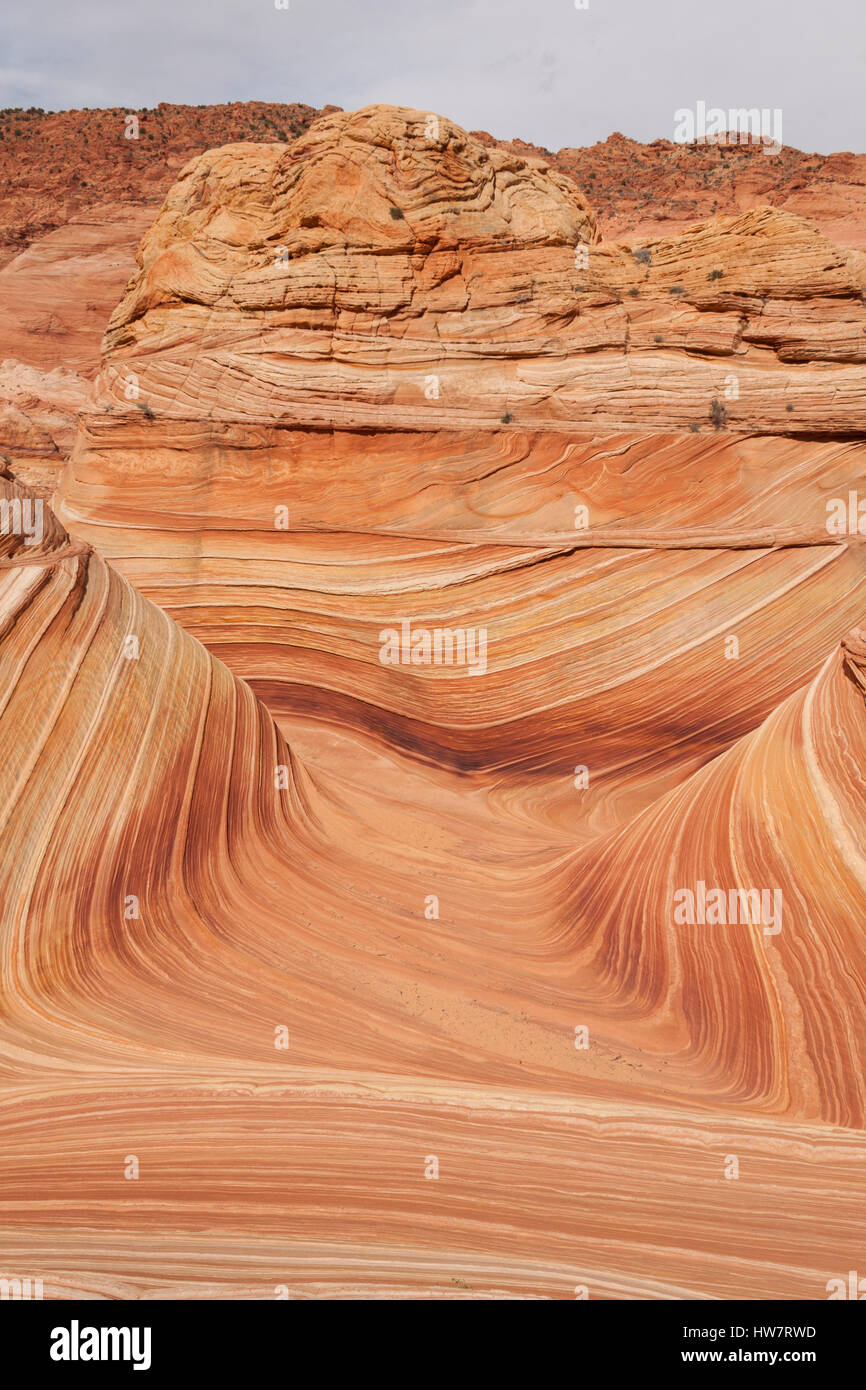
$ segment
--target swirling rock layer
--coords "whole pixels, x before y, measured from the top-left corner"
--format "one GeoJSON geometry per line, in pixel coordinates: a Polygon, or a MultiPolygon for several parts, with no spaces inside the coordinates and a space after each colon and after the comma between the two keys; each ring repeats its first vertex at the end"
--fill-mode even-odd
{"type": "MultiPolygon", "coordinates": [[[[97,392],[40,540],[8,534],[0,564],[0,862],[3,866],[0,1229],[9,1259],[32,1266],[53,1293],[124,1297],[370,1297],[815,1298],[856,1265],[862,1243],[863,1079],[864,566],[856,486],[863,469],[863,264],[792,216],[760,211],[640,247],[600,245],[593,211],[563,176],[418,112],[374,109],[325,117],[291,147],[241,145],[208,154],[185,171],[141,248],[139,269],[111,322],[97,392]],[[463,658],[437,662],[411,634],[463,633],[463,658]]],[[[7,502],[28,493],[5,479],[7,502]]]]}
{"type": "MultiPolygon", "coordinates": [[[[3,922],[2,1244],[7,1262],[40,1272],[50,1296],[149,1297],[393,1296],[606,1298],[813,1297],[855,1261],[860,1234],[861,1136],[863,1101],[858,1015],[862,960],[853,926],[862,884],[860,764],[866,731],[863,696],[834,656],[809,689],[794,696],[764,725],[621,832],[577,854],[562,833],[490,793],[468,795],[445,776],[337,734],[327,743],[299,722],[292,752],[249,689],[93,553],[50,521],[38,555],[15,544],[0,566],[3,922]],[[782,933],[668,925],[672,886],[728,873],[735,853],[737,880],[783,884],[786,918],[782,933]],[[724,1179],[732,1154],[741,1165],[738,1183],[724,1179]],[[576,1029],[588,1029],[591,1047],[575,1048],[576,1029]]],[[[845,660],[861,662],[855,634],[845,660]]]]}
{"type": "Polygon", "coordinates": [[[599,792],[611,778],[655,789],[660,768],[683,770],[753,727],[813,671],[861,612],[862,550],[827,530],[827,498],[845,496],[863,467],[865,317],[863,256],[839,250],[795,217],[767,210],[705,224],[680,237],[640,246],[598,245],[595,219],[577,190],[549,167],[483,146],[440,117],[374,108],[323,118],[292,146],[237,146],[211,152],[188,168],[141,247],[140,268],[108,327],[105,367],[58,497],[61,517],[245,677],[281,717],[294,709],[380,732],[427,757],[469,770],[593,768],[599,792]],[[408,623],[426,630],[476,628],[488,634],[485,671],[382,664],[380,635],[408,623]],[[729,634],[741,644],[737,663],[724,659],[729,634]],[[683,695],[660,718],[672,680],[683,695]]]}

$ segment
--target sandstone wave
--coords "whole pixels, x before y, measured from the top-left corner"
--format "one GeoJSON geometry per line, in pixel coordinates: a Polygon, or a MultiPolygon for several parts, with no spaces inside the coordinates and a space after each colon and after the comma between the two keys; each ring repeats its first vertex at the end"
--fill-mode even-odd
{"type": "MultiPolygon", "coordinates": [[[[549,163],[497,148],[428,113],[379,107],[323,116],[295,143],[210,150],[183,172],[141,245],[137,269],[108,326],[103,364],[52,510],[44,506],[40,536],[5,526],[0,557],[0,950],[0,1233],[7,1263],[38,1267],[55,1297],[816,1298],[859,1260],[864,1126],[863,781],[866,752],[866,574],[859,493],[866,443],[864,259],[785,211],[755,210],[652,241],[607,244],[582,193],[549,163]]],[[[5,470],[0,489],[6,519],[43,502],[5,470]]]]}

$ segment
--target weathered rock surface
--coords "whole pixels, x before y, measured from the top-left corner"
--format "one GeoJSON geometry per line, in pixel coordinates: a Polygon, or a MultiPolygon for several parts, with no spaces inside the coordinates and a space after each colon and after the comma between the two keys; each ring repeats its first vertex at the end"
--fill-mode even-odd
{"type": "MultiPolygon", "coordinates": [[[[0,356],[46,372],[61,367],[79,374],[81,402],[99,365],[101,339],[108,319],[135,267],[135,251],[173,181],[192,155],[233,138],[292,139],[320,113],[309,107],[253,103],[207,108],[162,105],[149,112],[129,113],[120,109],[61,112],[0,111],[0,178],[5,186],[0,216],[0,356]],[[136,119],[135,139],[127,138],[130,115],[136,119]]],[[[31,481],[56,486],[56,472],[44,464],[45,437],[56,440],[58,464],[68,456],[68,429],[57,433],[53,402],[31,401],[23,428],[16,402],[0,387],[0,449],[12,453],[20,473],[31,481]]]]}
{"type": "MultiPolygon", "coordinates": [[[[645,145],[617,133],[589,148],[562,148],[556,154],[520,140],[496,143],[518,154],[546,159],[588,193],[607,240],[647,238],[682,230],[700,220],[715,216],[734,216],[759,206],[770,206],[811,220],[825,235],[844,247],[866,250],[866,155],[843,152],[826,155],[808,154],[787,145],[774,155],[758,141],[741,143],[735,134],[720,143],[678,144],[661,138],[645,145]]],[[[493,138],[484,132],[474,132],[483,141],[493,143],[493,138]]]]}
{"type": "Polygon", "coordinates": [[[290,148],[239,146],[209,153],[186,171],[141,247],[140,266],[106,333],[107,358],[58,497],[61,517],[252,683],[279,716],[304,707],[333,722],[376,726],[422,755],[474,770],[595,768],[594,808],[609,784],[633,801],[750,730],[813,672],[862,610],[864,570],[860,538],[828,534],[826,499],[846,495],[863,468],[865,311],[863,256],[834,247],[799,219],[772,210],[705,224],[678,238],[633,247],[597,244],[595,219],[579,192],[546,166],[485,148],[441,117],[433,140],[425,113],[374,109],[324,118],[290,148]],[[425,629],[484,629],[488,644],[485,670],[382,664],[380,634],[406,621],[425,629]],[[657,717],[671,680],[679,692],[675,717],[657,717]],[[725,659],[728,635],[739,642],[739,659],[725,659]]]}
{"type": "Polygon", "coordinates": [[[304,104],[250,102],[210,106],[186,106],[161,102],[156,108],[134,111],[124,108],[54,111],[7,109],[0,111],[0,175],[6,188],[0,218],[0,265],[46,233],[54,232],[98,204],[151,205],[151,216],[180,170],[191,158],[212,146],[239,139],[292,140],[322,113],[304,104]]]}
{"type": "MultiPolygon", "coordinates": [[[[593,244],[595,220],[554,181],[545,206],[527,175],[543,186],[544,172],[526,164],[525,213],[536,231],[525,242],[506,192],[460,217],[454,204],[412,224],[412,213],[397,207],[398,188],[370,190],[377,204],[368,214],[311,232],[305,222],[319,214],[280,200],[279,183],[297,162],[305,173],[309,136],[286,152],[234,149],[209,155],[180,183],[142,247],[142,267],[108,326],[97,410],[122,409],[133,373],[140,406],[179,419],[205,414],[216,421],[398,429],[517,427],[564,431],[649,427],[658,430],[714,428],[754,432],[859,434],[866,428],[860,385],[866,352],[866,257],[834,247],[800,220],[768,210],[698,226],[679,238],[634,246],[593,244]],[[238,178],[246,210],[242,221],[232,214],[232,183],[238,178]],[[247,197],[246,182],[258,184],[262,216],[247,197]]],[[[297,175],[299,203],[315,205],[316,159],[308,176],[297,175]]]]}
{"type": "MultiPolygon", "coordinates": [[[[428,113],[378,108],[324,117],[293,145],[245,143],[209,153],[185,170],[142,244],[137,269],[109,325],[104,363],[39,545],[5,535],[0,563],[0,1081],[0,1226],[7,1258],[39,1262],[48,1290],[119,1297],[360,1296],[601,1298],[817,1298],[860,1259],[864,1123],[863,799],[866,575],[859,494],[864,465],[864,260],[785,211],[751,211],[633,246],[602,242],[585,196],[550,165],[493,148],[428,113]],[[148,1203],[121,1178],[125,1153],[147,1165],[148,1203]],[[731,1153],[744,1177],[724,1181],[731,1153]]],[[[0,503],[28,495],[0,477],[0,503]]]]}
{"type": "MultiPolygon", "coordinates": [[[[7,1263],[41,1271],[47,1297],[272,1298],[278,1284],[295,1296],[572,1298],[580,1285],[594,1298],[822,1298],[827,1280],[856,1265],[862,1222],[862,1110],[861,953],[852,924],[861,894],[865,701],[833,655],[812,687],[621,834],[578,853],[566,828],[545,823],[543,785],[528,776],[520,796],[414,765],[381,739],[321,734],[295,717],[291,751],[249,689],[48,514],[39,547],[7,535],[0,560],[0,933],[3,1009],[0,1025],[0,1226],[7,1263]],[[670,894],[680,881],[729,874],[785,888],[783,931],[670,926],[670,894]],[[732,1152],[743,1166],[741,1183],[723,1180],[732,1152]],[[140,1183],[123,1182],[130,1153],[140,1162],[140,1183]]],[[[27,492],[0,478],[2,501],[27,492]]]]}
{"type": "MultiPolygon", "coordinates": [[[[194,108],[164,104],[147,111],[0,112],[0,178],[5,179],[5,195],[0,217],[0,356],[45,369],[63,366],[82,375],[82,396],[95,371],[104,327],[134,269],[134,250],[185,163],[205,150],[234,140],[291,142],[319,116],[316,109],[296,104],[246,103],[194,108]],[[125,138],[134,115],[137,139],[125,138]]],[[[773,157],[752,146],[680,146],[659,139],[646,147],[617,134],[596,147],[549,152],[521,141],[503,142],[479,131],[475,139],[521,157],[534,157],[568,176],[589,194],[606,239],[665,236],[713,215],[736,215],[765,204],[803,216],[841,246],[866,249],[866,155],[810,155],[788,148],[773,157]]],[[[20,424],[15,410],[0,414],[0,442],[32,480],[54,477],[43,463],[32,464],[22,446],[20,424]]],[[[30,411],[36,436],[54,435],[48,415],[30,411]]]]}

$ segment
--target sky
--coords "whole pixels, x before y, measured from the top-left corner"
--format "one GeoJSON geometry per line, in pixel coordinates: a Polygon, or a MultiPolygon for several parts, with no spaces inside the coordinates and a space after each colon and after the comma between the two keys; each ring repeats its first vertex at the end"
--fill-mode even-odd
{"type": "Polygon", "coordinates": [[[640,141],[674,137],[676,111],[697,105],[781,109],[784,143],[809,151],[866,150],[866,0],[589,0],[585,10],[569,0],[289,0],[287,11],[270,0],[43,0],[6,7],[0,41],[0,106],[145,108],[165,102],[199,104],[255,100],[336,104],[348,110],[382,101],[446,115],[468,129],[484,129],[501,139],[519,137],[552,150],[595,143],[617,130],[640,141]]]}

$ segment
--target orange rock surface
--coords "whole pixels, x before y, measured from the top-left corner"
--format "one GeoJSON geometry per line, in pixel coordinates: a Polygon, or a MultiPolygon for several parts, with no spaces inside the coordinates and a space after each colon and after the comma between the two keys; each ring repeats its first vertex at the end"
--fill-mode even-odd
{"type": "MultiPolygon", "coordinates": [[[[860,1258],[864,1140],[863,763],[866,756],[866,579],[857,488],[863,472],[866,261],[791,213],[767,208],[704,222],[680,235],[608,244],[584,194],[550,164],[497,148],[426,112],[377,107],[322,117],[294,144],[238,144],[206,153],[183,172],[142,242],[136,271],[107,328],[104,361],[41,540],[0,535],[0,862],[3,866],[0,1229],[8,1261],[45,1271],[46,1294],[109,1297],[292,1297],[816,1299],[860,1258]]],[[[6,474],[0,503],[33,498],[6,474]]]]}
{"type": "Polygon", "coordinates": [[[837,655],[766,723],[620,833],[578,853],[565,825],[545,824],[543,783],[474,785],[408,760],[387,743],[293,721],[291,752],[251,691],[90,551],[52,525],[34,553],[8,548],[0,569],[3,790],[4,982],[0,1228],[7,1260],[43,1270],[47,1296],[153,1297],[397,1297],[689,1298],[821,1298],[827,1279],[855,1264],[861,1237],[862,1063],[862,957],[851,929],[862,894],[862,789],[854,770],[866,752],[866,707],[837,655]],[[733,872],[741,879],[784,885],[783,931],[671,928],[669,899],[676,883],[733,872]],[[723,1177],[732,1154],[742,1167],[736,1184],[723,1177]]]}
{"type": "Polygon", "coordinates": [[[292,139],[319,114],[313,107],[259,103],[196,108],[163,104],[151,111],[130,114],[122,109],[55,112],[5,110],[0,113],[0,181],[4,186],[0,225],[0,449],[12,454],[30,481],[52,492],[74,436],[76,417],[99,363],[101,338],[109,316],[135,267],[135,251],[173,180],[192,156],[235,137],[292,139]],[[52,372],[60,367],[77,375],[75,399],[60,402],[52,372]],[[23,366],[29,387],[23,401],[16,381],[8,385],[8,374],[23,366]],[[127,138],[129,114],[136,116],[135,138],[127,138]],[[34,380],[34,369],[49,380],[34,380]]]}
{"type": "MultiPolygon", "coordinates": [[[[59,465],[67,456],[76,416],[97,366],[104,326],[135,267],[135,249],[183,165],[206,149],[237,140],[293,140],[321,114],[309,106],[251,101],[220,106],[186,107],[163,103],[151,110],[0,111],[0,179],[6,186],[0,214],[0,348],[10,367],[65,368],[79,375],[75,408],[57,413],[57,393],[49,382],[22,401],[0,381],[0,448],[12,453],[29,480],[50,493],[56,485],[59,465]],[[126,138],[129,116],[138,121],[135,140],[126,138]]],[[[661,139],[644,146],[617,133],[598,146],[551,152],[518,140],[497,143],[487,132],[474,132],[478,141],[520,155],[540,158],[589,192],[606,240],[664,235],[715,214],[734,215],[768,204],[805,217],[842,246],[866,248],[866,156],[805,154],[787,147],[774,157],[753,146],[680,146],[661,139]]]]}
{"type": "Polygon", "coordinates": [[[477,771],[530,766],[563,775],[576,760],[595,767],[595,795],[637,761],[654,791],[659,770],[717,751],[759,721],[808,676],[862,611],[862,550],[827,532],[826,498],[846,493],[863,464],[866,263],[860,253],[839,251],[801,220],[768,210],[708,223],[660,243],[598,245],[595,219],[577,190],[545,166],[487,149],[445,120],[430,140],[425,113],[374,109],[324,118],[290,148],[238,146],[204,155],[179,181],[141,248],[139,270],[107,328],[105,364],[57,499],[62,519],[251,682],[279,716],[301,706],[364,727],[373,717],[405,746],[477,771]],[[470,627],[488,632],[487,669],[476,672],[382,665],[379,634],[406,621],[429,630],[470,627]],[[675,721],[658,721],[659,688],[673,677],[684,692],[675,721]],[[723,659],[729,631],[742,643],[738,662],[723,659]]]}
{"type": "MultiPolygon", "coordinates": [[[[771,206],[811,220],[826,235],[845,247],[866,249],[866,155],[841,152],[827,155],[809,154],[786,145],[778,154],[768,153],[759,141],[740,143],[735,132],[721,142],[678,144],[662,138],[644,145],[617,133],[589,148],[562,148],[556,154],[520,140],[498,143],[520,155],[546,158],[587,192],[599,216],[605,239],[648,237],[683,229],[704,217],[740,214],[758,206],[771,206]]],[[[486,143],[493,139],[484,132],[476,133],[486,143]]]]}
{"type": "MultiPolygon", "coordinates": [[[[307,105],[252,102],[194,108],[168,104],[133,113],[123,109],[56,112],[9,110],[0,112],[0,180],[6,185],[0,221],[0,358],[38,369],[64,367],[78,374],[78,406],[58,420],[56,391],[30,392],[26,406],[0,382],[0,448],[13,453],[30,480],[53,490],[59,469],[46,466],[47,444],[53,444],[55,466],[68,456],[70,432],[97,366],[103,328],[135,266],[135,249],[183,166],[206,149],[234,141],[295,140],[320,113],[307,105]],[[136,139],[127,138],[129,117],[137,120],[136,139]]],[[[773,157],[750,145],[681,146],[660,139],[646,146],[616,134],[598,146],[547,151],[519,140],[504,142],[478,131],[476,139],[518,155],[535,157],[574,180],[589,195],[606,240],[667,235],[713,215],[735,215],[768,204],[806,218],[841,246],[866,249],[866,155],[809,155],[788,147],[773,157]]]]}

